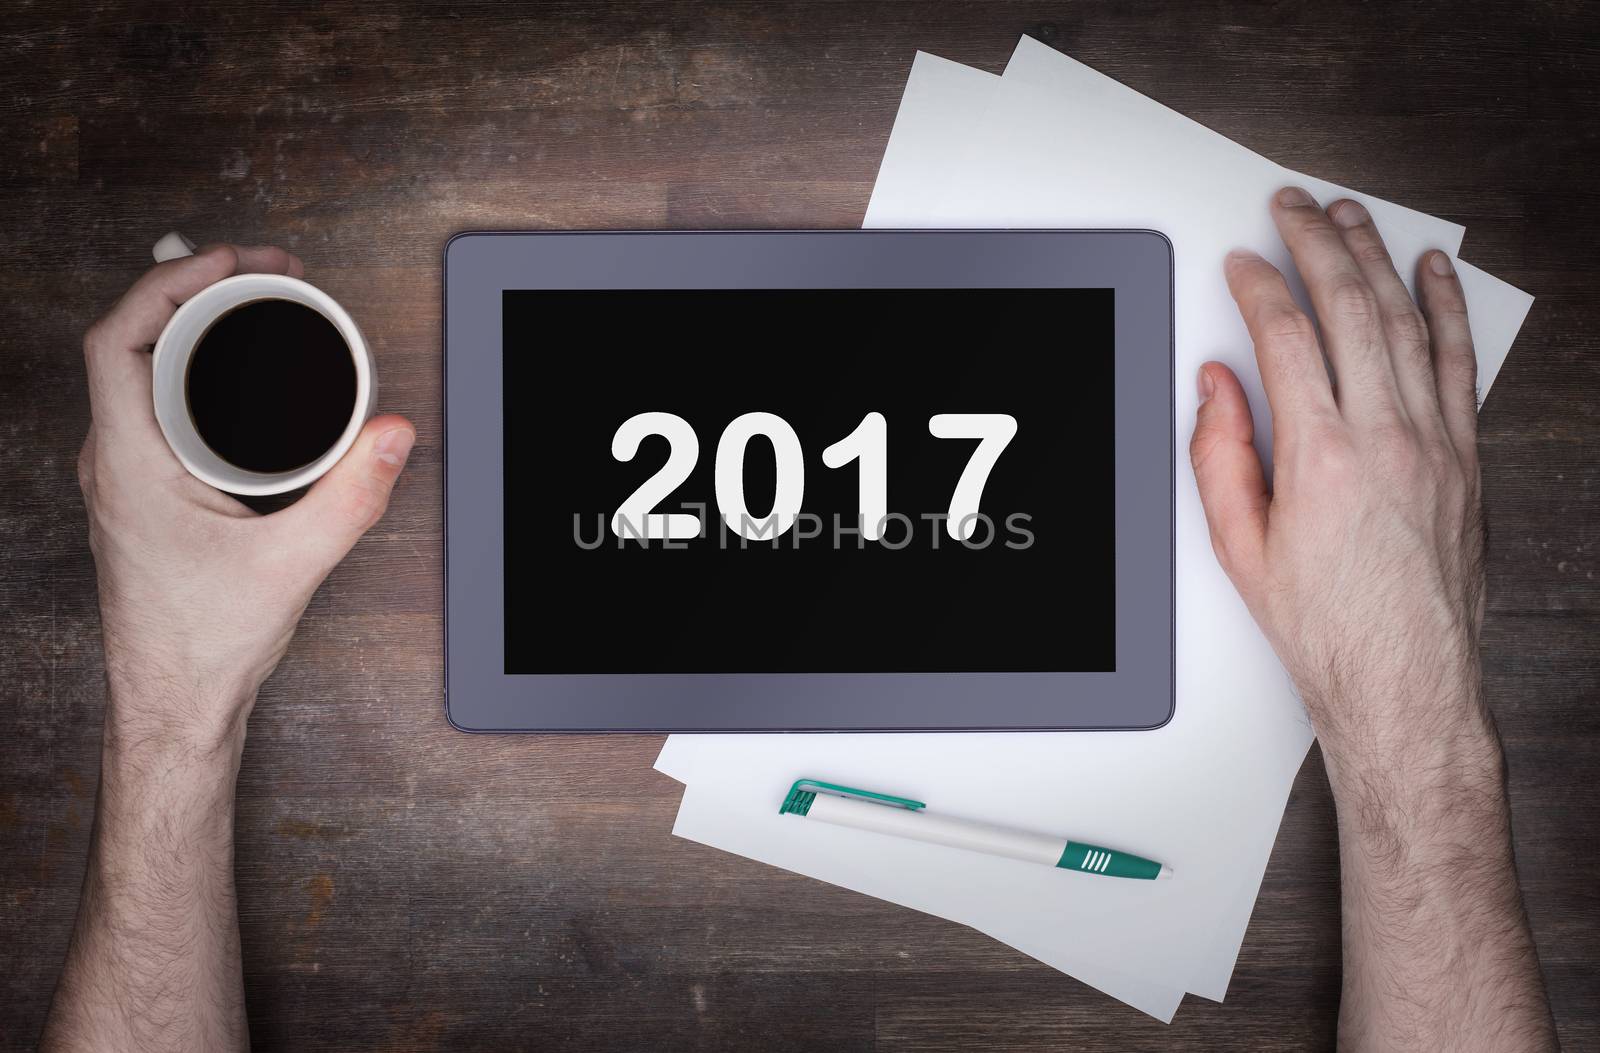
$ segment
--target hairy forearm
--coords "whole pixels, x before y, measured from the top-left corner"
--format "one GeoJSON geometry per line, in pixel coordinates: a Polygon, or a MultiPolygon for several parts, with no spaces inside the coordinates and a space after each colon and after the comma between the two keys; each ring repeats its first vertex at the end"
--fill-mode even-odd
{"type": "Polygon", "coordinates": [[[1521,902],[1514,862],[1502,755],[1496,730],[1477,700],[1476,669],[1461,678],[1455,698],[1396,701],[1382,725],[1344,725],[1323,744],[1338,813],[1342,876],[1344,975],[1339,1044],[1345,1049],[1544,1050],[1556,1045],[1533,943],[1521,902]]]}
{"type": "Polygon", "coordinates": [[[125,1048],[240,1050],[248,1047],[233,876],[233,793],[243,739],[242,722],[204,734],[142,720],[140,705],[113,689],[107,712],[100,785],[91,855],[71,945],[46,1028],[43,1045],[46,1050],[125,1048]]]}

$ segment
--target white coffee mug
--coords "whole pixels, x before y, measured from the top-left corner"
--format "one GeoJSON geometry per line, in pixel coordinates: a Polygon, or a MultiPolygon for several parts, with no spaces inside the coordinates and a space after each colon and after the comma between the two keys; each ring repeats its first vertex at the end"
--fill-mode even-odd
{"type": "MultiPolygon", "coordinates": [[[[286,275],[247,273],[229,277],[209,286],[181,305],[161,333],[152,352],[154,416],[174,454],[191,474],[218,489],[238,495],[257,496],[282,493],[304,487],[322,476],[350,449],[376,405],[376,373],[371,351],[352,318],[334,299],[306,282],[286,275]],[[192,353],[210,327],[226,313],[246,303],[271,299],[292,301],[318,311],[336,327],[352,356],[356,377],[356,393],[350,418],[335,444],[313,462],[291,471],[278,473],[253,472],[230,463],[214,452],[199,434],[187,402],[187,375],[192,353]]],[[[192,254],[194,245],[175,231],[161,238],[152,252],[158,263],[192,254]]]]}

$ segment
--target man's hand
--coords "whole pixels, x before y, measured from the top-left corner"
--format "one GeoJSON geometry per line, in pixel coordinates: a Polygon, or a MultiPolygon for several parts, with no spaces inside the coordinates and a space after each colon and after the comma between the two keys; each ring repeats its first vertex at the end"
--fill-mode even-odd
{"type": "Polygon", "coordinates": [[[1476,441],[1475,361],[1462,289],[1445,254],[1430,251],[1418,267],[1419,310],[1401,281],[1366,209],[1348,200],[1323,211],[1305,192],[1290,187],[1277,195],[1272,211],[1321,322],[1321,336],[1274,267],[1254,254],[1234,253],[1226,262],[1227,279],[1253,340],[1273,419],[1274,479],[1270,490],[1252,443],[1252,419],[1240,381],[1220,363],[1207,363],[1198,376],[1201,402],[1190,452],[1217,556],[1296,683],[1320,739],[1339,814],[1344,900],[1345,985],[1339,1035],[1345,1048],[1550,1049],[1555,1040],[1512,864],[1500,744],[1481,697],[1478,642],[1484,607],[1483,534],[1476,441]]]}
{"type": "Polygon", "coordinates": [[[296,504],[264,517],[188,474],[168,447],[152,414],[150,348],[178,305],[220,279],[239,272],[304,273],[300,260],[281,249],[216,246],[152,268],[86,335],[84,346],[94,419],[79,459],[79,479],[90,517],[90,540],[97,564],[112,716],[119,726],[183,737],[211,749],[241,730],[257,689],[282,656],[301,613],[323,578],[382,513],[415,437],[411,425],[396,415],[373,418],[345,457],[296,504]]]}
{"type": "Polygon", "coordinates": [[[93,422],[78,462],[98,574],[108,687],[100,785],[91,855],[73,939],[44,1034],[44,1049],[242,1049],[248,1047],[232,868],[233,791],[247,718],[258,688],[283,655],[303,609],[327,573],[382,513],[415,437],[409,422],[395,416],[373,418],[341,461],[292,507],[264,517],[191,477],[170,451],[153,416],[149,349],[179,304],[218,280],[239,272],[303,273],[301,261],[280,249],[218,246],[151,268],[84,337],[93,422]]]}
{"type": "Polygon", "coordinates": [[[1202,403],[1190,449],[1217,556],[1296,682],[1325,746],[1336,752],[1352,734],[1373,748],[1401,751],[1486,738],[1487,716],[1477,702],[1477,645],[1483,610],[1483,547],[1476,440],[1475,362],[1462,291],[1445,253],[1428,253],[1416,275],[1427,319],[1403,286],[1364,207],[1347,200],[1324,212],[1305,195],[1303,204],[1276,203],[1273,212],[1322,322],[1322,340],[1275,268],[1257,255],[1233,254],[1226,262],[1227,279],[1254,341],[1274,421],[1274,486],[1270,495],[1253,445],[1250,411],[1238,381],[1224,365],[1208,363],[1199,375],[1202,403]],[[1337,382],[1330,384],[1324,352],[1337,382]]]}

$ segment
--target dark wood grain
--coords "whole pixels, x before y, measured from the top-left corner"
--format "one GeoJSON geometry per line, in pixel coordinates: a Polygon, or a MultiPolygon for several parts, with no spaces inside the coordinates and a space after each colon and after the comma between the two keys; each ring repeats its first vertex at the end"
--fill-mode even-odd
{"type": "Polygon", "coordinates": [[[999,71],[1019,33],[1029,32],[1280,161],[1468,224],[1465,256],[1540,297],[1482,415],[1483,471],[1492,524],[1486,682],[1510,755],[1519,864],[1560,1030],[1570,1049],[1600,1047],[1600,915],[1591,858],[1600,836],[1600,550],[1599,194],[1600,30],[1591,5],[1563,1],[1396,4],[1060,3],[364,3],[88,1],[7,5],[0,28],[0,683],[0,1049],[25,1049],[36,1039],[70,929],[90,830],[103,690],[92,569],[71,466],[88,418],[79,334],[143,267],[162,231],[288,245],[361,322],[379,357],[384,406],[413,416],[421,441],[387,518],[324,586],[254,715],[239,787],[238,872],[250,1016],[258,1049],[927,1049],[1332,1048],[1339,976],[1336,852],[1329,795],[1315,753],[1298,780],[1226,1004],[1189,999],[1170,1029],[969,930],[671,838],[677,786],[650,770],[658,738],[468,738],[448,730],[440,709],[439,253],[459,229],[858,225],[915,48],[999,71]]]}

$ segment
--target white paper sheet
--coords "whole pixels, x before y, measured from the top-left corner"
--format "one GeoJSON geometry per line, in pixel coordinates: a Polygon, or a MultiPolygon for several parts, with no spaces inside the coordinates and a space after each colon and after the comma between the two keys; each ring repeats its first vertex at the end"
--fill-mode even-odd
{"type": "MultiPolygon", "coordinates": [[[[770,801],[731,795],[718,785],[690,784],[686,788],[673,834],[792,871],[806,873],[819,856],[832,862],[825,880],[833,884],[940,917],[948,917],[948,902],[971,899],[972,889],[965,884],[966,875],[949,870],[946,855],[909,841],[896,841],[891,845],[862,842],[861,832],[811,822],[800,832],[801,819],[779,824],[770,821],[775,811],[770,801]],[[906,881],[904,875],[918,873],[913,868],[932,868],[934,881],[906,881]]],[[[1157,984],[1139,975],[1126,975],[1107,968],[1103,973],[1104,988],[1116,998],[1169,1023],[1183,997],[1182,990],[1157,984]]],[[[1016,942],[985,932],[1060,970],[1053,947],[1027,939],[1016,942]]]]}
{"type": "MultiPolygon", "coordinates": [[[[960,736],[673,736],[656,766],[688,785],[676,830],[684,836],[970,925],[1165,1021],[1187,990],[1220,1000],[1232,970],[1292,781],[1311,736],[1277,663],[1212,558],[1187,468],[1179,500],[1179,707],[1172,725],[1141,734],[960,736]],[[868,835],[779,818],[775,806],[794,777],[856,781],[929,800],[933,807],[1147,851],[1172,864],[1180,875],[1162,888],[1097,879],[927,846],[889,845],[868,835]],[[906,853],[939,855],[933,865],[902,868],[906,853]]],[[[1321,199],[1353,195],[1371,210],[1399,260],[1415,260],[1426,247],[1458,248],[1462,227],[1288,171],[1025,37],[1003,78],[918,54],[864,226],[1147,226],[1169,233],[1176,245],[1180,379],[1207,357],[1230,362],[1265,411],[1247,338],[1221,282],[1220,258],[1228,248],[1244,244],[1287,266],[1265,210],[1266,195],[1285,182],[1300,182],[1321,199]]],[[[1479,343],[1481,388],[1487,390],[1532,298],[1461,263],[1479,343]]],[[[1179,382],[1179,420],[1193,420],[1193,386],[1179,382]]]]}
{"type": "Polygon", "coordinates": [[[701,816],[686,796],[679,822],[695,839],[969,925],[1166,1020],[1171,1015],[1152,1009],[1148,992],[1164,988],[1172,1008],[1188,988],[1216,983],[1201,995],[1221,997],[1275,835],[1277,818],[1311,735],[1303,722],[1272,713],[1254,727],[1238,723],[1250,714],[1237,711],[1206,715],[1182,707],[1172,723],[1156,732],[1083,735],[672,736],[657,763],[658,769],[729,804],[713,816],[701,816]],[[1160,883],[1114,881],[934,846],[885,844],[889,839],[812,824],[777,815],[777,806],[793,779],[809,775],[857,785],[890,787],[942,811],[1141,850],[1173,866],[1178,876],[1160,883]],[[897,861],[906,853],[937,856],[937,865],[904,867],[897,861]],[[1253,821],[1263,799],[1278,802],[1265,821],[1253,821]],[[839,836],[853,843],[837,851],[839,836]]]}
{"type": "Polygon", "coordinates": [[[963,156],[965,145],[973,138],[1000,77],[923,52],[917,51],[862,225],[867,228],[925,227],[946,185],[940,175],[948,165],[963,156]]]}

